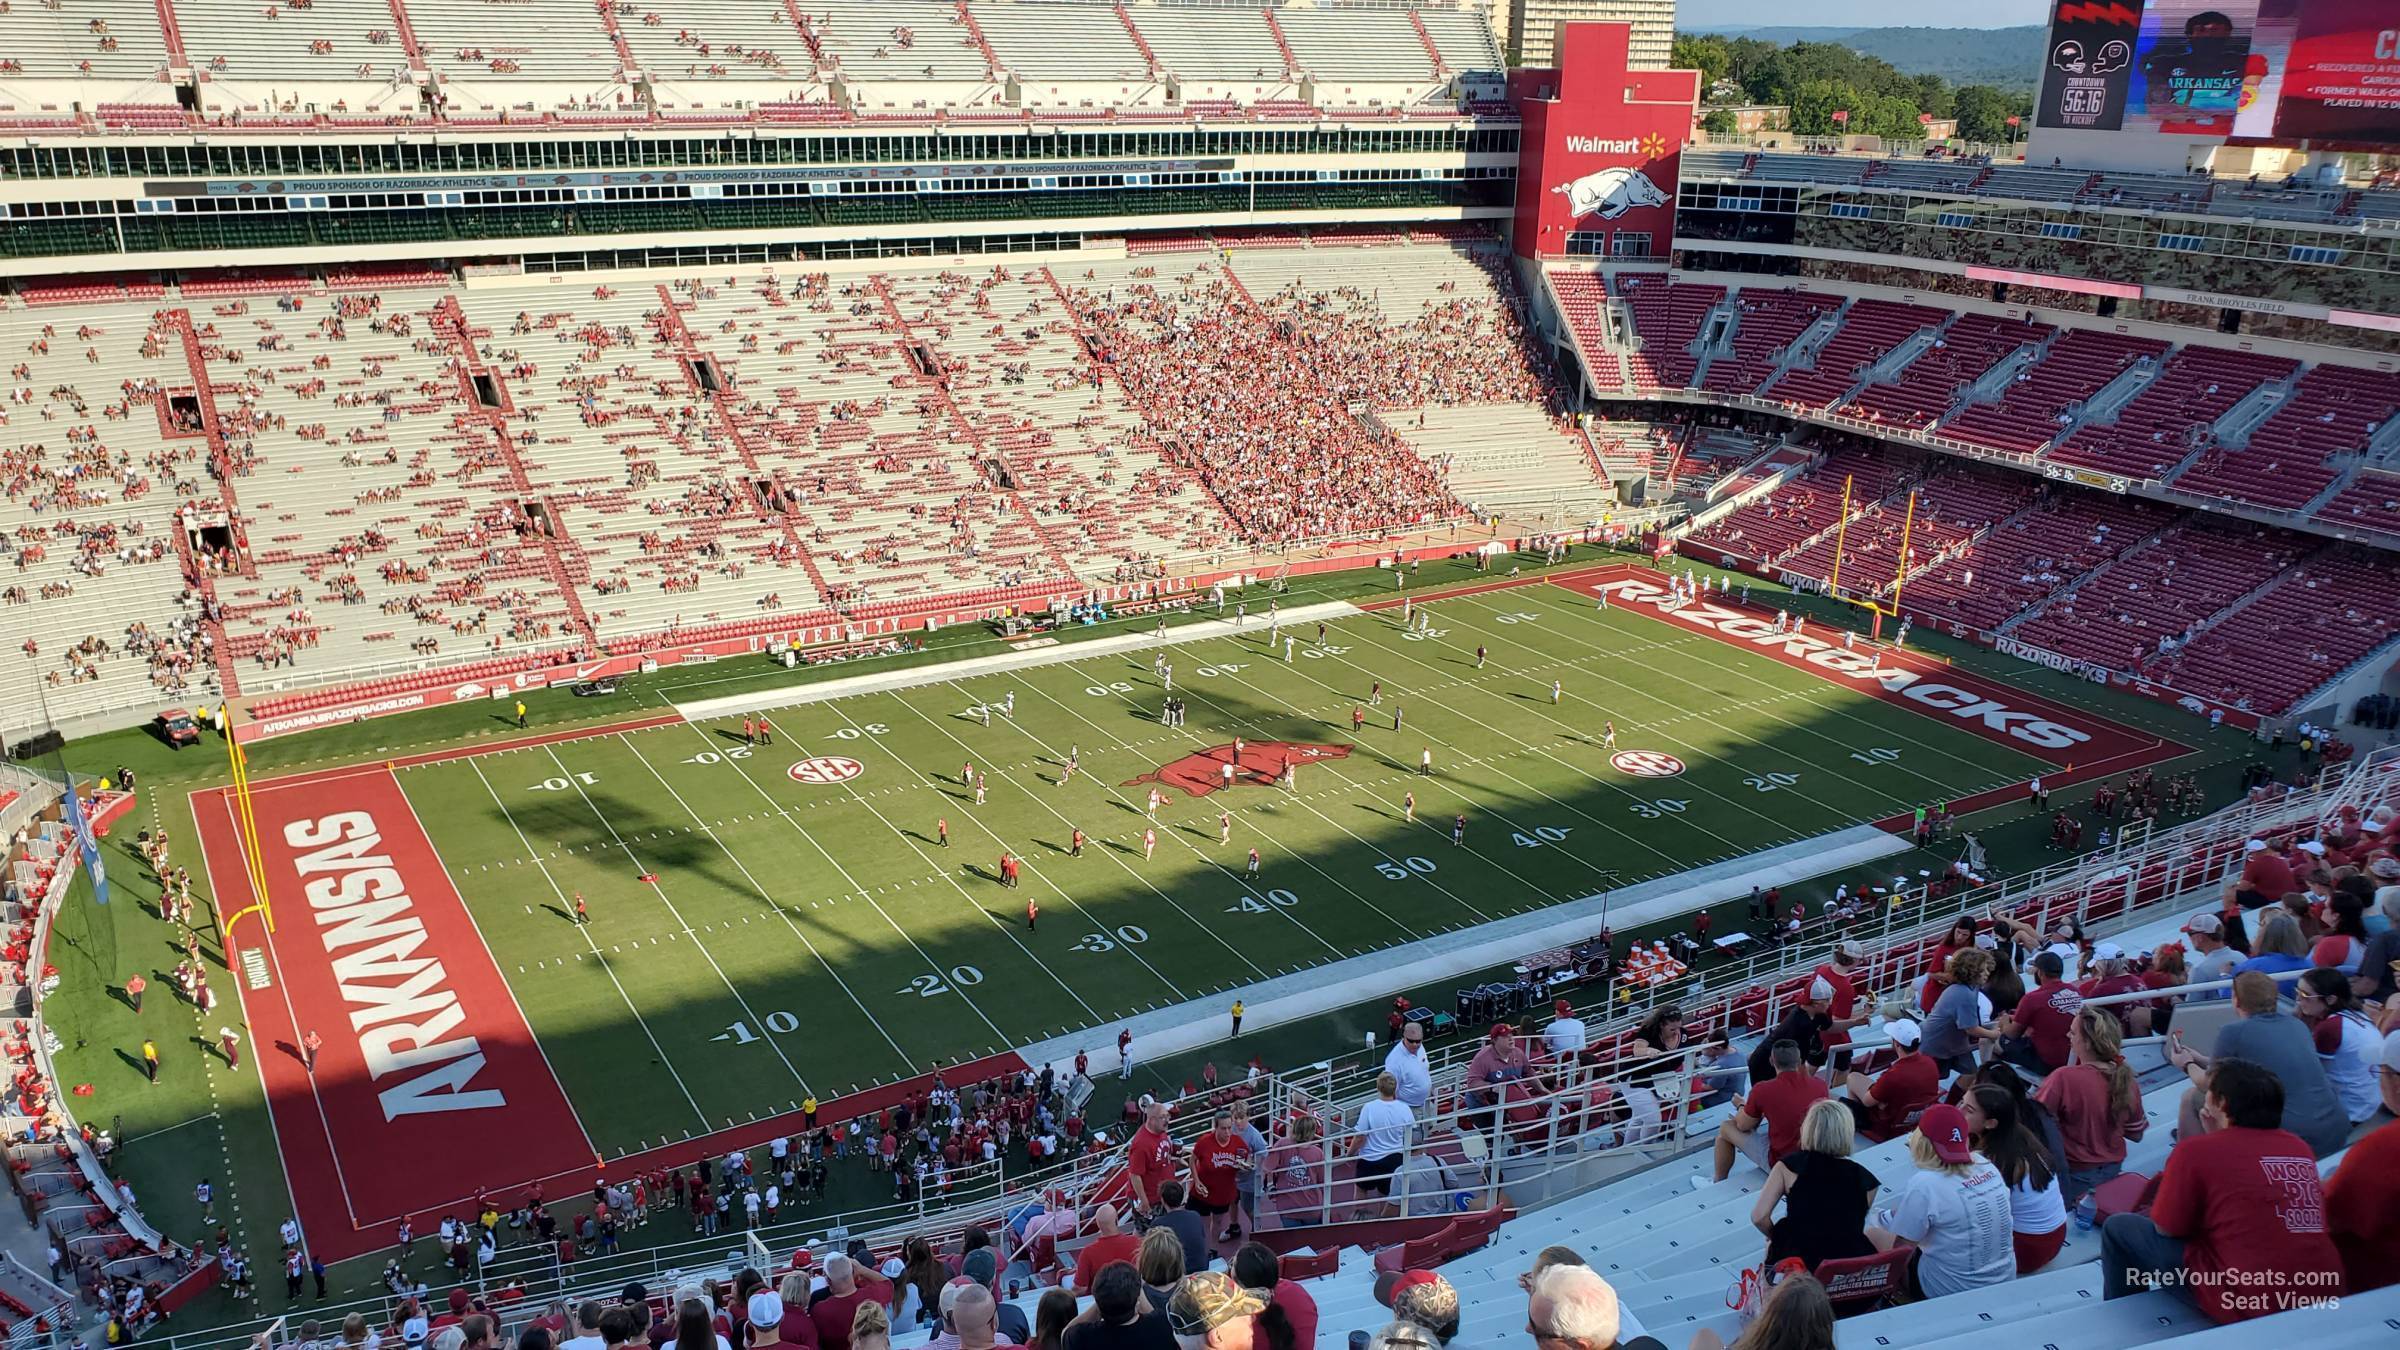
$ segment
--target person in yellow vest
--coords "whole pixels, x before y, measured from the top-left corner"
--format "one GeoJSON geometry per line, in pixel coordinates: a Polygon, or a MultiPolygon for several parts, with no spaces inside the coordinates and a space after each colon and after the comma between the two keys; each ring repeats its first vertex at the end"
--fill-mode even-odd
{"type": "Polygon", "coordinates": [[[514,704],[514,710],[517,728],[522,729],[527,728],[527,707],[520,698],[514,704]]]}
{"type": "Polygon", "coordinates": [[[1233,1003],[1230,1010],[1231,1016],[1231,1034],[1236,1037],[1240,1034],[1245,1008],[1243,1001],[1237,998],[1233,1003]]]}

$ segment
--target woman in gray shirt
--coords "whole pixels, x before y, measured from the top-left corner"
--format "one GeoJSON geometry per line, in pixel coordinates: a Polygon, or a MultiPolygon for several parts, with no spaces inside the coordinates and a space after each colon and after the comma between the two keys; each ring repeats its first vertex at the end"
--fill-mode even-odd
{"type": "Polygon", "coordinates": [[[1994,957],[1987,951],[1977,948],[1954,952],[1949,961],[1949,983],[1922,1024],[1922,1051],[1946,1072],[1969,1072],[1975,1067],[1975,1041],[1995,1038],[2001,1033],[1986,1025],[1982,990],[1994,970],[1994,957]]]}

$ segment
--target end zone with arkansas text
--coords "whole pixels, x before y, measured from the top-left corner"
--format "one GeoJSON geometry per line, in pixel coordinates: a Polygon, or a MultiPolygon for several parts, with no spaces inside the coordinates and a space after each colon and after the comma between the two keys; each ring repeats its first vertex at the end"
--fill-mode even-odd
{"type": "MultiPolygon", "coordinates": [[[[800,1126],[796,1112],[613,1158],[598,1154],[392,768],[606,735],[683,720],[670,714],[601,727],[541,734],[256,782],[250,791],[277,931],[246,919],[226,954],[242,1012],[221,1004],[217,1017],[243,1031],[244,1070],[259,1073],[293,1208],[315,1257],[332,1263],[387,1250],[403,1217],[422,1233],[484,1192],[506,1203],[538,1182],[550,1196],[582,1192],[607,1175],[679,1166],[788,1135],[800,1126]],[[312,1029],[323,1039],[313,1075],[300,1049],[312,1029]]],[[[229,788],[213,788],[190,797],[209,888],[221,914],[237,913],[254,902],[229,788]]],[[[931,1074],[884,1083],[821,1104],[822,1119],[847,1119],[905,1101],[931,1082],[931,1074]]],[[[1022,1055],[1008,1051],[947,1068],[978,1079],[1023,1069],[1022,1055]]]]}
{"type": "MultiPolygon", "coordinates": [[[[1853,650],[1819,635],[1775,631],[1774,611],[1718,595],[1675,602],[1663,574],[1639,566],[1623,565],[1539,579],[1591,597],[1606,594],[1611,604],[1690,629],[1816,675],[1836,685],[1938,719],[2058,767],[2043,777],[2054,788],[2192,754],[2192,747],[2134,730],[2098,715],[1907,649],[1877,643],[1853,650]]],[[[2010,786],[1980,795],[1998,800],[2019,790],[2010,786]]],[[[1960,802],[1953,809],[1974,809],[1975,802],[1960,802]]]]}
{"type": "MultiPolygon", "coordinates": [[[[379,768],[345,777],[333,793],[308,776],[252,787],[259,864],[275,906],[275,932],[254,918],[228,947],[252,1061],[260,1074],[296,1213],[320,1259],[337,1260],[388,1245],[396,1222],[437,1198],[499,1190],[597,1162],[589,1140],[430,840],[391,771],[379,768]],[[301,1046],[312,1031],[323,1041],[312,1073],[301,1046]]],[[[234,913],[254,903],[231,793],[222,789],[194,794],[195,822],[220,913],[234,913]]]]}

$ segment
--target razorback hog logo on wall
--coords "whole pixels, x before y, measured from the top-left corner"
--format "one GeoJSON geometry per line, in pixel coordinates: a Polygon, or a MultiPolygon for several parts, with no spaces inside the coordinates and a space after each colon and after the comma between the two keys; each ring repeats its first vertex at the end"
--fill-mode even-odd
{"type": "Polygon", "coordinates": [[[1582,235],[1577,252],[1592,252],[1593,236],[1606,237],[1598,250],[1616,258],[1666,258],[1671,247],[1681,146],[1690,133],[1700,77],[1696,72],[1628,70],[1629,26],[1621,23],[1571,23],[1564,25],[1557,68],[1520,70],[1510,76],[1510,95],[1523,120],[1514,235],[1515,251],[1527,259],[1567,254],[1570,235],[1582,235]]]}
{"type": "Polygon", "coordinates": [[[1303,768],[1312,763],[1347,759],[1352,746],[1271,741],[1243,743],[1237,759],[1233,744],[1213,746],[1182,757],[1122,783],[1126,788],[1151,782],[1185,791],[1190,796],[1201,797],[1233,785],[1268,786],[1278,783],[1288,764],[1303,768]],[[1229,778],[1225,771],[1229,763],[1235,770],[1229,778]]]}
{"type": "Polygon", "coordinates": [[[2013,708],[1993,695],[1960,687],[1933,673],[1883,666],[1873,652],[1846,650],[1838,644],[1802,634],[1776,631],[1772,620],[1750,611],[1705,601],[1676,604],[1668,589],[1641,580],[1622,580],[1595,586],[1621,601],[1653,605],[1663,616],[1797,659],[1825,672],[1865,684],[1968,723],[1978,730],[2007,737],[2044,750],[2063,751],[2092,740],[2090,733],[2039,713],[2013,708]]]}

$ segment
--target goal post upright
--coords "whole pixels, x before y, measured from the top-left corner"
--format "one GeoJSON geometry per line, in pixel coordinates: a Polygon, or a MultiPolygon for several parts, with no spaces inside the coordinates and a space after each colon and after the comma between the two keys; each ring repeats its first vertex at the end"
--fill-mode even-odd
{"type": "Polygon", "coordinates": [[[260,914],[271,937],[276,930],[257,833],[247,770],[247,755],[235,734],[234,714],[229,701],[223,712],[227,750],[232,779],[232,794],[245,874],[252,888],[253,904],[222,920],[221,933],[229,961],[232,953],[232,930],[239,920],[254,913],[260,914]]]}

